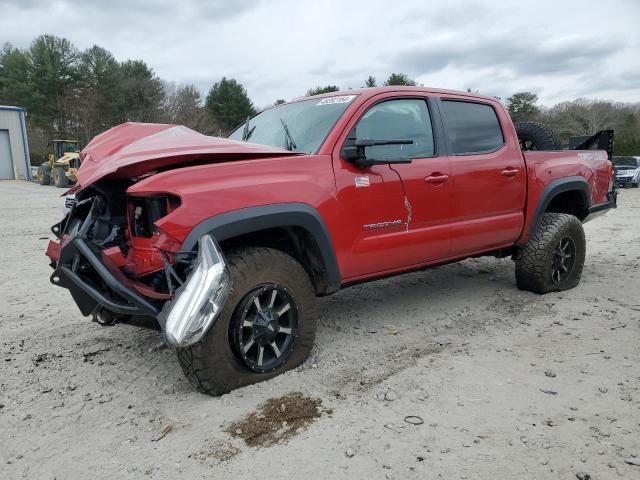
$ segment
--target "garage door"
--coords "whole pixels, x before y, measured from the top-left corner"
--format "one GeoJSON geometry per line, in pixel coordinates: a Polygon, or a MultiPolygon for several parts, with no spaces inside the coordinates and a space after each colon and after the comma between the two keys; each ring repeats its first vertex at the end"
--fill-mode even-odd
{"type": "Polygon", "coordinates": [[[9,134],[8,130],[0,130],[0,179],[14,179],[13,164],[11,154],[9,138],[9,134]]]}

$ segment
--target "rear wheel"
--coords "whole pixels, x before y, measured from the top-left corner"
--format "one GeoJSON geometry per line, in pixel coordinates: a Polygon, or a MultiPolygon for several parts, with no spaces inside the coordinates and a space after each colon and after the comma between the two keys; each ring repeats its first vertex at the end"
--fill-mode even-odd
{"type": "Polygon", "coordinates": [[[53,180],[56,187],[61,188],[66,188],[69,184],[64,167],[58,166],[54,168],[53,175],[53,180]]]}
{"type": "Polygon", "coordinates": [[[573,288],[579,283],[584,263],[586,248],[585,236],[580,220],[574,216],[560,213],[545,213],[541,221],[529,242],[516,253],[516,279],[518,288],[542,294],[554,291],[561,291],[573,288]]]}
{"type": "Polygon", "coordinates": [[[520,122],[515,124],[516,130],[520,145],[521,151],[552,150],[561,150],[561,142],[559,138],[549,126],[538,122],[520,122]]]}
{"type": "Polygon", "coordinates": [[[240,387],[266,380],[302,364],[312,349],[316,327],[316,303],[314,289],[306,272],[297,261],[279,250],[257,247],[243,249],[230,254],[227,259],[232,278],[232,290],[220,316],[205,337],[195,345],[177,351],[178,359],[185,375],[191,384],[201,392],[211,395],[219,395],[240,387]]]}
{"type": "Polygon", "coordinates": [[[40,185],[49,185],[51,181],[51,169],[49,164],[41,164],[37,170],[37,180],[40,185]]]}

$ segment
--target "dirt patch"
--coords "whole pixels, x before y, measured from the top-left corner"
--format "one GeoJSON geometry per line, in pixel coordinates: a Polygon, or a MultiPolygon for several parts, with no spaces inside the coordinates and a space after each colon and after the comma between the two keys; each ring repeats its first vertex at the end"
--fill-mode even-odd
{"type": "Polygon", "coordinates": [[[254,412],[231,424],[225,431],[232,436],[243,439],[248,446],[268,447],[284,441],[301,432],[324,413],[331,414],[331,410],[321,408],[322,400],[306,397],[300,392],[293,392],[278,398],[270,399],[262,406],[258,412],[254,412]]]}
{"type": "Polygon", "coordinates": [[[216,441],[209,445],[204,449],[193,457],[201,463],[209,463],[214,465],[226,462],[232,458],[240,452],[240,449],[227,442],[216,441]]]}

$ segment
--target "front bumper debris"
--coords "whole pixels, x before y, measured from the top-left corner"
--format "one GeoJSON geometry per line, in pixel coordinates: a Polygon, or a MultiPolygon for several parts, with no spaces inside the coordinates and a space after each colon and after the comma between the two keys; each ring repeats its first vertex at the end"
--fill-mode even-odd
{"type": "Polygon", "coordinates": [[[58,237],[58,241],[51,241],[46,252],[51,260],[54,271],[50,279],[53,284],[68,289],[83,315],[101,315],[101,312],[119,318],[122,322],[131,323],[140,319],[153,320],[153,327],[161,326],[168,345],[176,347],[188,347],[203,338],[217,318],[229,294],[231,278],[221,251],[211,235],[204,235],[199,241],[199,251],[185,282],[176,290],[172,300],[170,294],[158,296],[149,295],[142,284],[126,276],[104,250],[87,239],[88,233],[94,224],[99,211],[94,200],[86,219],[72,227],[68,227],[69,216],[52,227],[52,232],[58,237]]]}
{"type": "Polygon", "coordinates": [[[164,333],[165,340],[170,346],[182,348],[192,345],[202,339],[216,320],[226,301],[230,291],[231,283],[231,277],[222,253],[213,238],[209,235],[204,235],[199,241],[199,249],[196,263],[183,285],[176,290],[175,297],[171,302],[167,302],[157,318],[164,333]]]}
{"type": "Polygon", "coordinates": [[[62,246],[55,242],[51,242],[46,253],[55,259],[55,269],[50,278],[53,284],[68,289],[83,315],[90,315],[100,306],[116,314],[127,315],[156,316],[159,312],[157,306],[128,286],[114,274],[115,268],[110,269],[104,264],[105,259],[99,257],[99,253],[94,251],[86,241],[78,235],[66,241],[62,246]],[[89,267],[102,281],[104,285],[99,285],[90,279],[87,271],[89,267]],[[88,266],[81,261],[83,259],[88,262],[88,266]]]}

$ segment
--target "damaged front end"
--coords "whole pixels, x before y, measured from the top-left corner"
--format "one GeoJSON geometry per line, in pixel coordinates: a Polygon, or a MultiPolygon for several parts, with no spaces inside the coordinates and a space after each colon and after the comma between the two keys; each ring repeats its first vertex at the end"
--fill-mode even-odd
{"type": "Polygon", "coordinates": [[[53,284],[68,289],[83,315],[89,316],[102,325],[126,323],[163,330],[165,340],[170,346],[185,347],[198,342],[214,323],[228,296],[230,288],[230,276],[222,252],[213,238],[207,234],[200,239],[197,252],[180,252],[181,243],[169,234],[160,230],[154,223],[180,207],[180,198],[167,194],[158,194],[142,197],[127,195],[128,183],[114,184],[107,187],[94,185],[86,191],[76,193],[77,203],[61,222],[51,228],[58,241],[51,241],[47,250],[54,271],[50,278],[53,284]]]}

